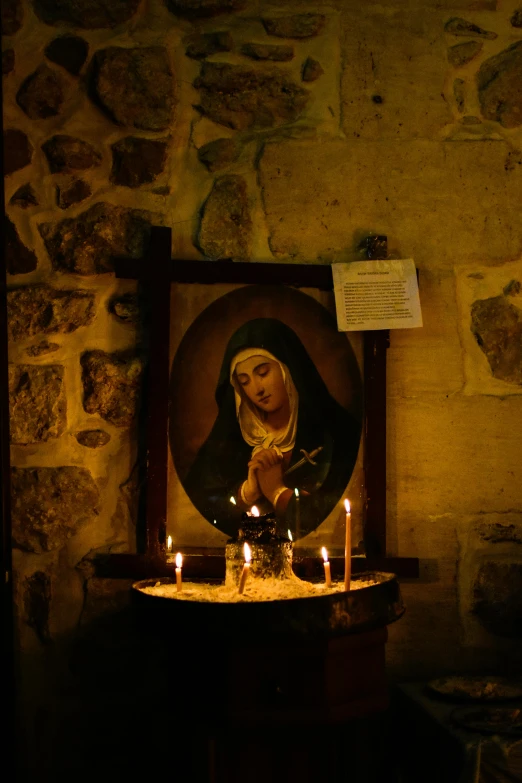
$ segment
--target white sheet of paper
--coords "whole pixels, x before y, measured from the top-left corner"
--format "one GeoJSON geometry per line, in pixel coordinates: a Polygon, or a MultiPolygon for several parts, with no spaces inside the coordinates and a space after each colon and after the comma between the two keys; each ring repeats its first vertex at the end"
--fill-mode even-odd
{"type": "Polygon", "coordinates": [[[333,264],[332,268],[338,327],[339,331],[352,331],[413,328],[422,326],[422,318],[415,265],[413,259],[373,260],[333,264]]]}

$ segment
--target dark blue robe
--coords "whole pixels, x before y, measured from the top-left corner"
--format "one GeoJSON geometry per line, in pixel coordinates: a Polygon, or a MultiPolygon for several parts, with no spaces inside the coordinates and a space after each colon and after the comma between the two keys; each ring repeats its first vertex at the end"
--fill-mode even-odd
{"type": "Polygon", "coordinates": [[[317,465],[306,464],[288,475],[284,482],[289,489],[299,488],[299,502],[293,494],[284,513],[278,515],[278,525],[283,532],[290,529],[295,539],[298,527],[301,537],[318,527],[340,500],[355,467],[361,434],[361,422],[332,397],[302,343],[293,330],[278,319],[259,318],[243,324],[230,339],[225,352],[215,395],[219,411],[213,429],[198,453],[186,477],[182,483],[190,499],[203,516],[223,532],[234,537],[240,525],[242,509],[230,503],[230,496],[236,496],[247,476],[252,447],[244,441],[236,415],[234,391],[229,379],[231,360],[239,351],[248,348],[264,348],[288,367],[299,396],[296,438],[289,467],[303,458],[302,448],[309,453],[320,446],[323,450],[314,459],[317,465]]]}

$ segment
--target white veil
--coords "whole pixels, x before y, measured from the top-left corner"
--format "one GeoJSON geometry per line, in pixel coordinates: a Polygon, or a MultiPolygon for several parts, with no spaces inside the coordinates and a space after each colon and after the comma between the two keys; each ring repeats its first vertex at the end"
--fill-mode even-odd
{"type": "Polygon", "coordinates": [[[230,381],[234,389],[235,397],[236,413],[243,438],[253,448],[252,457],[259,449],[274,448],[280,453],[291,451],[294,447],[297,428],[298,400],[298,394],[288,368],[271,353],[261,348],[249,348],[241,351],[234,356],[231,362],[230,373],[230,381]],[[286,428],[277,432],[269,432],[264,426],[264,414],[242,392],[242,388],[236,377],[235,373],[236,365],[254,356],[260,356],[268,358],[279,365],[281,369],[285,387],[289,398],[290,416],[286,428]]]}

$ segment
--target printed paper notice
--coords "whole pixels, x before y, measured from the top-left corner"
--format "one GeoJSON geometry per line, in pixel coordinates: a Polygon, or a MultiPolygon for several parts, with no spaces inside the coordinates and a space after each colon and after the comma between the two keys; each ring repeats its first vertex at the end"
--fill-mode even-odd
{"type": "Polygon", "coordinates": [[[422,318],[415,265],[412,259],[400,260],[372,260],[333,264],[332,267],[338,327],[339,331],[353,331],[414,328],[422,326],[422,318]]]}

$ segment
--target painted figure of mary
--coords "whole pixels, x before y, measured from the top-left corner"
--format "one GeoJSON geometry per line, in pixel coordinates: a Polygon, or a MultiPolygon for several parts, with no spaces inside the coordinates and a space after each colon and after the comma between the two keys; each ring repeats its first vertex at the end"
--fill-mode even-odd
{"type": "Polygon", "coordinates": [[[211,432],[199,451],[183,485],[192,502],[205,518],[216,523],[217,528],[230,535],[237,533],[243,512],[256,505],[262,514],[275,511],[279,527],[284,531],[290,529],[295,539],[304,536],[318,526],[338,502],[348,483],[357,458],[361,429],[360,423],[332,397],[301,341],[292,329],[277,319],[260,318],[244,323],[230,338],[224,356],[215,395],[219,411],[211,432]]]}

